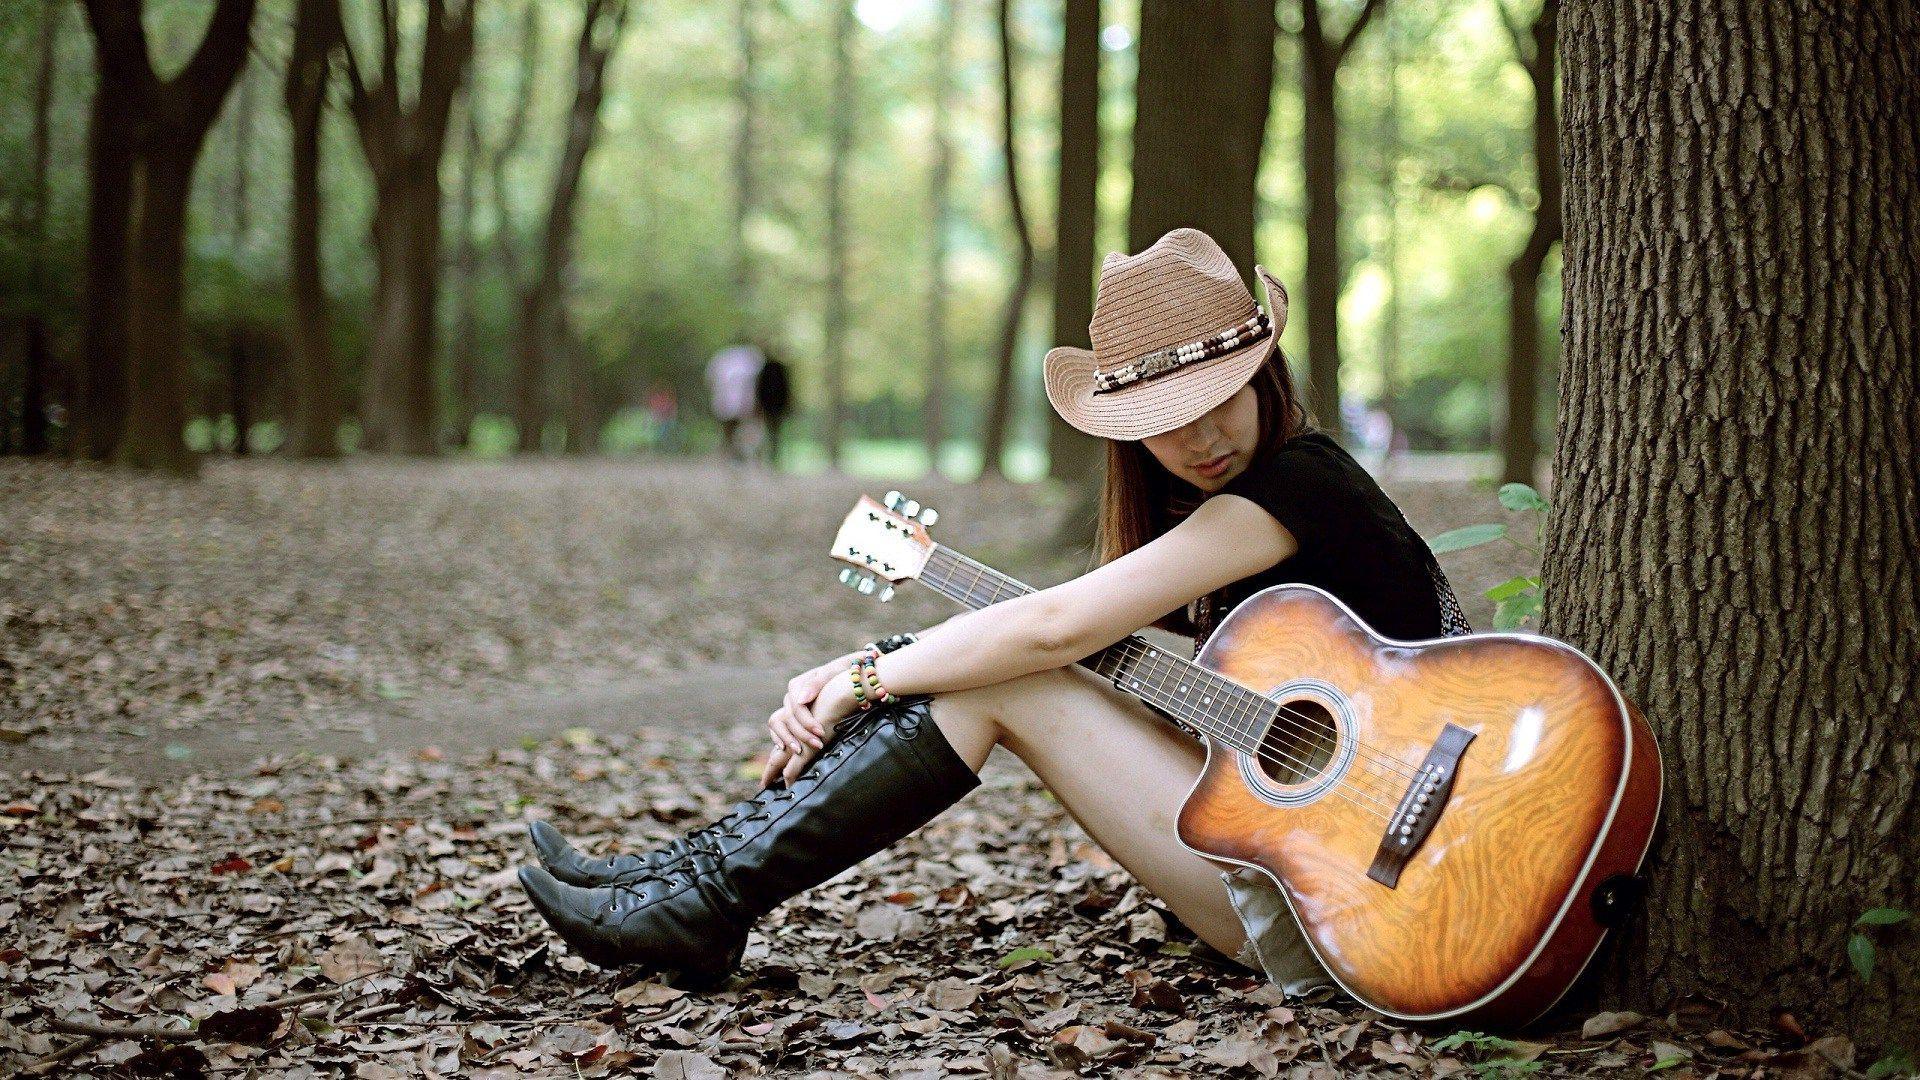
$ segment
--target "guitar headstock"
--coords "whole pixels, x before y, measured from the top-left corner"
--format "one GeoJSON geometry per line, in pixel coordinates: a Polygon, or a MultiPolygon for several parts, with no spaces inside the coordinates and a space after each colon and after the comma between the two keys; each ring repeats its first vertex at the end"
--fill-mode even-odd
{"type": "Polygon", "coordinates": [[[850,565],[840,572],[840,582],[868,595],[879,589],[881,601],[890,600],[896,583],[917,577],[931,555],[934,543],[926,530],[938,520],[937,512],[901,495],[898,491],[889,491],[883,503],[864,495],[843,521],[830,551],[832,557],[850,565]]]}

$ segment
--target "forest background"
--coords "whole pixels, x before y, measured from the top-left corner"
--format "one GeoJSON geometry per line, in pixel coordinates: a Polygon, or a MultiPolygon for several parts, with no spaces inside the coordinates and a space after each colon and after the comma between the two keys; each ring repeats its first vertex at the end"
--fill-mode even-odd
{"type": "MultiPolygon", "coordinates": [[[[822,468],[836,402],[858,467],[908,476],[926,468],[929,410],[937,411],[943,469],[961,477],[977,473],[996,395],[1010,409],[1002,466],[1017,479],[1045,472],[1049,410],[1037,376],[1041,353],[1057,340],[1045,288],[1027,289],[1005,386],[998,347],[1019,254],[1008,201],[996,8],[983,0],[859,0],[841,42],[840,4],[802,1],[724,5],[653,0],[635,5],[607,63],[598,131],[578,182],[577,232],[555,288],[563,316],[541,357],[543,392],[578,409],[548,408],[537,445],[622,452],[653,443],[644,400],[660,384],[677,390],[696,450],[713,444],[700,374],[714,350],[750,338],[794,366],[797,404],[793,468],[822,468]],[[842,259],[831,258],[829,176],[841,172],[842,259]],[[934,304],[945,309],[945,363],[928,325],[934,304]],[[850,96],[834,92],[836,44],[844,46],[850,96]],[[951,148],[946,183],[934,174],[940,146],[951,148]]],[[[1340,68],[1339,289],[1342,388],[1350,409],[1386,402],[1415,450],[1488,450],[1504,429],[1509,265],[1526,245],[1540,197],[1531,157],[1532,90],[1495,0],[1387,4],[1340,68]]],[[[472,76],[453,87],[443,153],[434,448],[500,454],[516,445],[515,336],[548,215],[579,84],[575,54],[587,5],[506,0],[475,8],[472,76]]],[[[282,97],[295,34],[294,4],[267,2],[258,11],[248,56],[207,135],[192,187],[184,270],[187,443],[198,451],[234,447],[233,416],[246,418],[251,450],[279,448],[297,404],[296,354],[280,331],[296,314],[289,287],[292,131],[282,97]]],[[[54,443],[80,390],[88,215],[88,115],[98,75],[81,6],[17,4],[0,20],[0,50],[17,60],[0,71],[0,200],[11,220],[0,241],[0,292],[7,329],[6,446],[23,443],[25,326],[45,321],[54,443]],[[46,188],[35,191],[36,125],[45,124],[46,188]],[[43,119],[34,110],[41,71],[50,76],[43,119]]],[[[380,277],[369,237],[377,186],[360,146],[342,77],[319,121],[319,257],[343,447],[361,446],[358,403],[381,389],[367,377],[380,277]]],[[[1258,174],[1256,253],[1296,294],[1284,347],[1304,360],[1307,334],[1299,8],[1285,5],[1258,174]]],[[[1056,3],[1013,3],[1013,146],[1041,285],[1057,243],[1062,9],[1056,3]]],[[[1100,9],[1097,251],[1136,250],[1128,241],[1138,10],[1120,0],[1100,9]]],[[[179,70],[203,39],[211,2],[146,4],[153,67],[163,76],[179,70]]],[[[1558,315],[1557,257],[1544,261],[1536,424],[1551,431],[1558,315]]],[[[347,29],[371,74],[379,42],[373,5],[347,4],[347,29]]],[[[1363,5],[1327,3],[1329,22],[1350,26],[1363,5]]],[[[417,9],[403,8],[402,34],[419,34],[417,9]]]]}

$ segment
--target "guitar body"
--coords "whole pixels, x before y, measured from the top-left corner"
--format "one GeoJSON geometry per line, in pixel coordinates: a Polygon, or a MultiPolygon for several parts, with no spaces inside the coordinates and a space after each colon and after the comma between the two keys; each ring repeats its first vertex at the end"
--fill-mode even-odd
{"type": "Polygon", "coordinates": [[[1408,643],[1378,637],[1335,597],[1309,585],[1282,585],[1262,591],[1233,609],[1194,661],[1284,706],[1252,755],[1208,735],[1208,761],[1178,817],[1180,841],[1202,855],[1263,870],[1276,881],[1320,961],[1349,993],[1377,1010],[1405,1019],[1516,1027],[1546,1012],[1576,980],[1607,932],[1600,915],[1616,909],[1649,844],[1663,794],[1658,749],[1648,724],[1605,674],[1577,649],[1537,635],[1492,633],[1408,643]],[[1448,724],[1470,733],[1430,828],[1389,886],[1368,875],[1410,784],[1448,724]]]}

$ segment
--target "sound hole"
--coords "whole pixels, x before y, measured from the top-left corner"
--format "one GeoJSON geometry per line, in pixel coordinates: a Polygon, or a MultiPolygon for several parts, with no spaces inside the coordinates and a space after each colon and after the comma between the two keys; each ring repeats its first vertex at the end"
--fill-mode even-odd
{"type": "Polygon", "coordinates": [[[1261,743],[1259,754],[1261,768],[1268,778],[1280,785],[1293,785],[1308,782],[1320,773],[1332,759],[1337,746],[1338,734],[1334,718],[1325,706],[1311,699],[1296,699],[1282,704],[1278,715],[1269,727],[1261,743]]]}

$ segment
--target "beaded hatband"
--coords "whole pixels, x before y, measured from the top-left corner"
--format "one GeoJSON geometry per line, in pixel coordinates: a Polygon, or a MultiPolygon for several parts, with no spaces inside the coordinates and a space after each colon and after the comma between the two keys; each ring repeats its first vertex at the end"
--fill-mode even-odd
{"type": "Polygon", "coordinates": [[[1241,324],[1202,340],[1169,347],[1131,360],[1108,372],[1096,370],[1094,374],[1095,394],[1112,391],[1133,383],[1154,378],[1191,364],[1207,360],[1235,350],[1243,345],[1264,339],[1271,331],[1271,323],[1265,311],[1257,312],[1241,324]]]}

